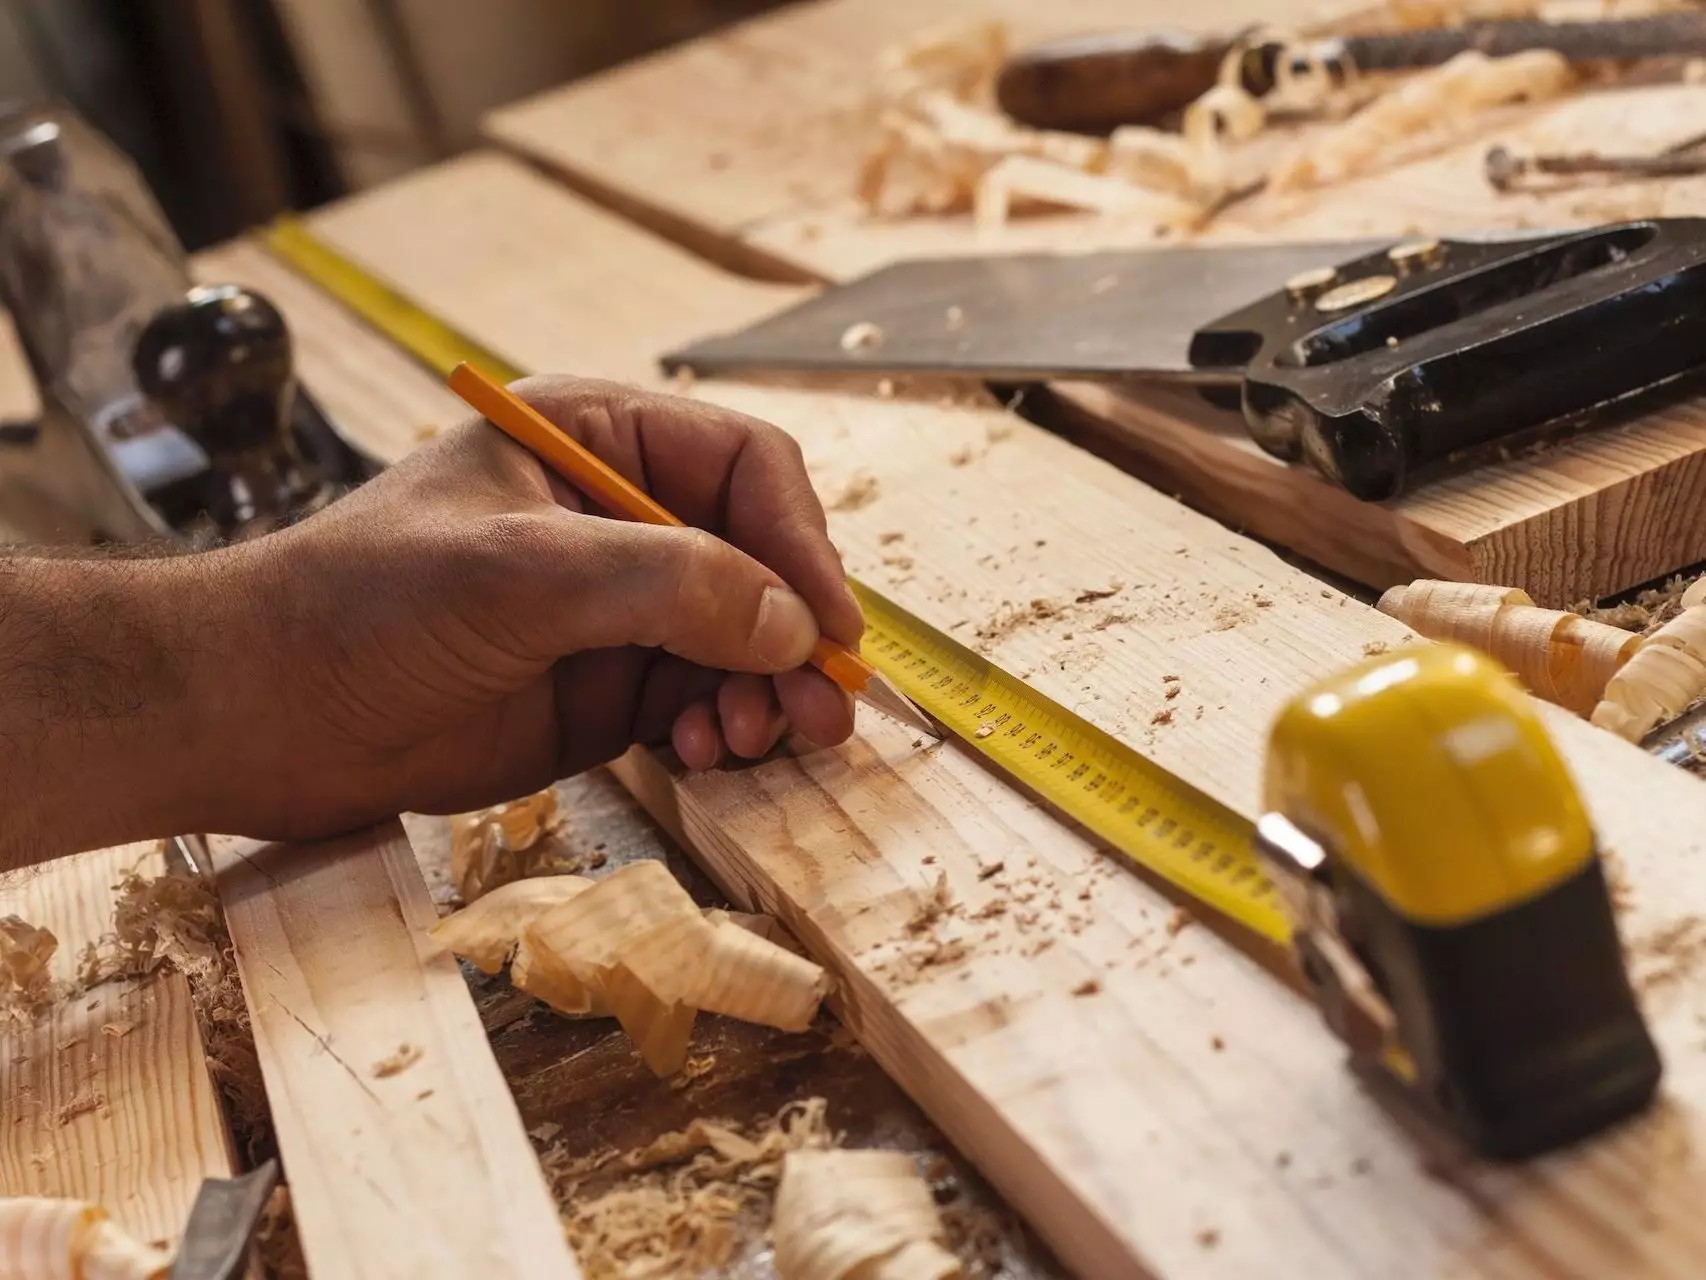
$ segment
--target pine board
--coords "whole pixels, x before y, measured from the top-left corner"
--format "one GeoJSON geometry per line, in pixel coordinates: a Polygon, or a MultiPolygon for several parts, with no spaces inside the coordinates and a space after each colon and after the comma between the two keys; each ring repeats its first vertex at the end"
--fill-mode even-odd
{"type": "MultiPolygon", "coordinates": [[[[1252,959],[1201,925],[1173,933],[1170,901],[950,747],[923,750],[893,725],[867,717],[847,748],[674,781],[645,757],[626,759],[622,772],[666,825],[687,835],[730,895],[777,912],[839,977],[839,1009],[873,1053],[1074,1268],[1086,1275],[1550,1276],[1689,1275],[1706,1239],[1694,1205],[1706,1187],[1706,1078],[1697,1044],[1706,995],[1690,978],[1706,950],[1706,795],[1695,781],[1562,714],[1547,713],[1632,889],[1623,927],[1669,1067],[1664,1102],[1642,1121],[1574,1152],[1515,1169],[1485,1167],[1407,1128],[1354,1082],[1313,1010],[1252,959]],[[921,935],[906,928],[941,876],[961,909],[921,935]],[[925,961],[958,938],[967,956],[925,961]],[[971,919],[999,895],[1005,914],[971,919]]],[[[850,570],[1246,815],[1257,807],[1261,746],[1275,708],[1304,682],[1407,636],[1405,629],[1063,441],[995,409],[704,383],[696,392],[780,423],[801,442],[850,570]],[[876,483],[864,506],[842,499],[865,476],[876,483]],[[1163,675],[1179,676],[1180,696],[1165,698],[1163,675]]],[[[541,229],[574,218],[520,206],[574,199],[518,180],[506,193],[514,220],[469,219],[452,173],[412,181],[385,233],[356,235],[334,210],[317,224],[340,247],[444,314],[479,321],[473,335],[524,367],[564,368],[605,323],[598,299],[581,282],[621,256],[624,277],[660,300],[649,350],[673,341],[684,290],[675,250],[635,230],[609,227],[597,243],[541,238],[541,229]],[[453,260],[483,242],[491,261],[548,261],[554,269],[459,283],[405,264],[453,260]],[[529,297],[519,316],[503,299],[529,297]]],[[[363,198],[373,228],[382,228],[379,192],[363,198]]]]}
{"type": "MultiPolygon", "coordinates": [[[[880,50],[937,21],[987,15],[1009,20],[1018,43],[1062,32],[1151,23],[1230,31],[1246,20],[1314,17],[1321,6],[1214,3],[1181,15],[1153,6],[1078,4],[1023,6],[958,1],[818,0],[495,113],[487,120],[487,136],[552,168],[574,187],[736,267],[803,279],[846,280],[900,259],[958,254],[1141,247],[1156,241],[1147,227],[1079,216],[1022,218],[990,234],[974,233],[966,216],[883,222],[863,216],[850,194],[867,125],[860,111],[880,50]]],[[[1648,413],[1549,450],[1425,485],[1401,500],[1372,507],[1352,502],[1301,468],[1281,469],[1252,447],[1236,419],[1174,399],[1063,386],[1058,395],[1082,422],[1114,440],[1133,466],[1209,512],[1376,588],[1420,576],[1441,575],[1520,586],[1551,606],[1603,597],[1706,559],[1706,525],[1688,517],[1706,495],[1706,423],[1696,402],[1648,413]]],[[[1539,108],[1495,111],[1451,135],[1441,151],[1398,142],[1368,176],[1317,192],[1263,194],[1216,219],[1205,242],[1452,233],[1485,228],[1558,227],[1640,216],[1698,213],[1706,178],[1663,183],[1591,185],[1506,197],[1493,192],[1482,177],[1482,156],[1494,140],[1521,150],[1635,152],[1657,149],[1698,131],[1706,85],[1661,84],[1592,92],[1539,108]]]]}
{"type": "MultiPolygon", "coordinates": [[[[178,972],[160,972],[139,981],[107,982],[73,1000],[60,1002],[38,1022],[0,1032],[0,1093],[8,1123],[0,1126],[0,1194],[72,1197],[102,1204],[125,1229],[145,1240],[176,1241],[204,1177],[231,1177],[235,1167],[228,1132],[209,1074],[188,983],[178,972]]],[[[161,865],[151,845],[134,845],[69,857],[0,876],[0,915],[14,915],[53,931],[61,944],[51,967],[56,980],[73,981],[82,947],[110,930],[116,882],[135,865],[155,872],[161,865]]]]}
{"type": "Polygon", "coordinates": [[[716,269],[685,250],[661,245],[653,271],[637,276],[625,254],[600,252],[603,245],[620,246],[634,233],[623,219],[587,203],[555,200],[556,184],[504,156],[476,152],[317,212],[310,221],[317,232],[336,242],[388,244],[380,275],[398,280],[430,279],[436,292],[458,302],[451,321],[468,333],[510,326],[548,335],[560,331],[563,297],[571,291],[576,305],[599,320],[577,328],[574,350],[557,352],[555,370],[645,385],[659,383],[656,341],[677,341],[722,327],[741,327],[800,299],[800,288],[740,279],[716,269]],[[466,233],[449,246],[434,234],[417,234],[408,206],[417,198],[466,233]],[[567,259],[541,246],[572,246],[567,259]]]}
{"type": "Polygon", "coordinates": [[[403,828],[393,821],[363,833],[310,845],[265,845],[221,838],[214,846],[215,863],[304,1253],[315,1276],[349,1278],[543,1280],[577,1276],[549,1193],[456,961],[425,934],[437,917],[403,828]]]}

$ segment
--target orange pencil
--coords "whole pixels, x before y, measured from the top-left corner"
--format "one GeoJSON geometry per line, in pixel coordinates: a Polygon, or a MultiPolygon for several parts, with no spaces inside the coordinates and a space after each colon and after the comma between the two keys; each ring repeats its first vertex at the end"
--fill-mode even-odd
{"type": "MultiPolygon", "coordinates": [[[[684,522],[508,389],[467,363],[460,363],[449,377],[447,386],[475,410],[601,506],[643,523],[681,527],[684,522]]],[[[932,719],[854,650],[826,637],[819,637],[810,661],[840,687],[884,713],[934,736],[940,735],[932,719]]]]}

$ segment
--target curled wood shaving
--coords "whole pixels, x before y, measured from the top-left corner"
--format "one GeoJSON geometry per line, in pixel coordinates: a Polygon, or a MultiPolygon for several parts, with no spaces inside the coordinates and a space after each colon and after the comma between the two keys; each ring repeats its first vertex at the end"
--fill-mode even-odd
{"type": "Polygon", "coordinates": [[[1522,590],[1482,584],[1422,580],[1386,591],[1377,607],[1430,639],[1456,641],[1481,650],[1510,668],[1532,693],[1585,716],[1592,712],[1618,671],[1641,648],[1641,639],[1623,630],[1570,613],[1538,608],[1522,590]]]}
{"type": "Polygon", "coordinates": [[[543,913],[591,888],[594,881],[575,875],[551,875],[515,881],[489,891],[468,906],[438,921],[429,931],[436,940],[489,975],[499,972],[516,950],[528,926],[543,913]]]}
{"type": "Polygon", "coordinates": [[[940,1280],[962,1273],[957,1259],[942,1246],[944,1233],[930,1190],[917,1173],[911,1155],[894,1151],[805,1151],[787,1155],[776,1199],[774,1231],[777,1273],[784,1280],[940,1280]]]}
{"type": "Polygon", "coordinates": [[[1495,60],[1475,51],[1465,51],[1441,66],[1413,76],[1280,165],[1269,175],[1273,188],[1283,190],[1331,184],[1369,170],[1378,162],[1387,161],[1420,134],[1444,135],[1469,118],[1492,107],[1520,101],[1543,102],[1561,95],[1574,81],[1570,64],[1559,54],[1545,50],[1531,50],[1495,60]]]}
{"type": "Polygon", "coordinates": [[[685,1129],[660,1136],[643,1148],[623,1153],[607,1151],[574,1160],[560,1145],[540,1157],[564,1216],[565,1231],[588,1280],[628,1280],[726,1273],[744,1236],[763,1233],[770,1219],[772,1191],[788,1151],[829,1149],[836,1141],[826,1122],[827,1102],[820,1097],[789,1104],[759,1127],[744,1131],[736,1124],[698,1118],[685,1129]]]}
{"type": "Polygon", "coordinates": [[[859,199],[869,213],[886,219],[973,211],[979,227],[997,227],[1016,213],[1063,208],[1152,220],[1168,229],[1192,225],[1202,210],[1191,196],[1196,187],[1214,185],[1203,176],[1218,173],[1219,138],[1210,129],[1182,139],[1148,130],[1125,131],[1117,144],[1076,134],[1033,129],[1016,124],[996,108],[994,86],[1008,48],[1005,27],[987,22],[933,32],[884,54],[877,87],[876,138],[864,160],[857,183],[859,199]]]}
{"type": "Polygon", "coordinates": [[[1631,741],[1639,741],[1658,725],[1677,716],[1706,693],[1706,580],[1683,594],[1683,611],[1648,637],[1627,664],[1607,683],[1603,699],[1592,711],[1592,722],[1631,741]]]}
{"type": "Polygon", "coordinates": [[[615,1015],[655,1073],[668,1076],[683,1067],[695,1015],[701,1009],[787,1030],[804,1030],[830,986],[823,968],[765,936],[770,927],[720,912],[705,915],[662,863],[636,862],[596,882],[560,883],[578,878],[558,877],[510,885],[438,923],[431,932],[451,949],[493,973],[513,950],[510,973],[513,984],[566,1015],[615,1015]]]}
{"type": "Polygon", "coordinates": [[[451,878],[464,902],[472,903],[491,890],[526,877],[547,874],[554,868],[553,850],[543,842],[559,825],[558,799],[553,788],[485,809],[451,817],[451,878]]]}
{"type": "Polygon", "coordinates": [[[109,1219],[101,1207],[78,1200],[33,1197],[0,1198],[0,1280],[164,1280],[172,1261],[170,1253],[135,1240],[109,1219]]]}

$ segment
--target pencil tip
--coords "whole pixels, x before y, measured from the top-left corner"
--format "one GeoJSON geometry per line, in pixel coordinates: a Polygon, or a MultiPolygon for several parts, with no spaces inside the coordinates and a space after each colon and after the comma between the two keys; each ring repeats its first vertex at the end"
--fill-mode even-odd
{"type": "Polygon", "coordinates": [[[874,673],[859,696],[868,704],[902,723],[919,730],[938,740],[946,737],[946,731],[939,723],[903,693],[880,673],[874,673]]]}

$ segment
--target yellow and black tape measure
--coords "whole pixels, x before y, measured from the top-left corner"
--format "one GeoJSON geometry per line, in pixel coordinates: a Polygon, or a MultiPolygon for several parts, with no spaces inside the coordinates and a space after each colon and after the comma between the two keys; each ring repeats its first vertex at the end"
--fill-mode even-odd
{"type": "MultiPolygon", "coordinates": [[[[1292,931],[1254,852],[1252,824],[1113,737],[857,581],[853,582],[868,623],[861,652],[905,693],[1001,771],[1157,876],[1261,937],[1283,945],[1292,931]]],[[[465,336],[321,241],[300,220],[286,219],[259,233],[268,250],[442,377],[465,360],[506,382],[527,373],[465,336]]]]}

